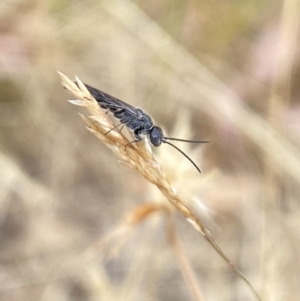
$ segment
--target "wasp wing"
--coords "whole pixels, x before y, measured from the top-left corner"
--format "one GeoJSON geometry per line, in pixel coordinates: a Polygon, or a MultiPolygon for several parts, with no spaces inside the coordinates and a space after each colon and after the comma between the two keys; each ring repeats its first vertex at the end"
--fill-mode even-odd
{"type": "Polygon", "coordinates": [[[112,110],[110,111],[114,112],[118,110],[125,110],[130,114],[136,118],[140,119],[140,115],[137,112],[136,108],[119,99],[93,87],[86,84],[84,84],[91,94],[96,100],[102,108],[112,110]]]}

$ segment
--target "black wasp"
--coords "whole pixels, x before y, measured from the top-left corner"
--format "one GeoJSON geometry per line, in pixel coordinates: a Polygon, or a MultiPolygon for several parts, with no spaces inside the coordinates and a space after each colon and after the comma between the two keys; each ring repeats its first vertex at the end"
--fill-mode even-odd
{"type": "Polygon", "coordinates": [[[197,165],[182,151],[178,147],[171,143],[166,140],[172,140],[195,143],[207,143],[210,141],[196,141],[165,137],[160,127],[154,125],[152,120],[150,116],[145,113],[140,109],[132,106],[119,99],[86,84],[85,85],[86,87],[99,104],[101,108],[106,109],[113,113],[116,118],[121,122],[115,128],[122,124],[126,125],[134,134],[135,140],[129,143],[140,142],[142,139],[141,135],[149,135],[151,143],[156,147],[160,146],[162,142],[171,145],[181,153],[194,165],[197,170],[201,173],[201,171],[197,165]]]}

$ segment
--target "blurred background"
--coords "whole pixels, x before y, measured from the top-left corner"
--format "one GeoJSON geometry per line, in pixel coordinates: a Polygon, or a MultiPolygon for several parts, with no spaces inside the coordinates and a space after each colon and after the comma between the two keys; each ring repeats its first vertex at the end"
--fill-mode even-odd
{"type": "MultiPolygon", "coordinates": [[[[61,85],[57,70],[88,83],[148,112],[169,136],[188,139],[209,139],[211,144],[197,145],[178,144],[202,169],[201,176],[185,158],[167,145],[154,150],[155,156],[184,200],[197,212],[223,250],[251,281],[264,300],[300,300],[300,203],[300,89],[299,22],[300,4],[298,0],[227,1],[179,0],[152,1],[48,0],[1,0],[0,5],[0,223],[0,300],[173,300],[193,300],[169,240],[164,214],[153,215],[133,228],[130,238],[119,234],[105,246],[97,244],[115,230],[126,214],[138,206],[153,202],[166,202],[162,194],[137,173],[118,163],[118,158],[88,131],[77,113],[85,111],[68,103],[66,99],[75,99],[61,85]]],[[[212,248],[181,216],[177,215],[175,220],[178,237],[194,272],[204,300],[255,300],[245,285],[212,248]]]]}

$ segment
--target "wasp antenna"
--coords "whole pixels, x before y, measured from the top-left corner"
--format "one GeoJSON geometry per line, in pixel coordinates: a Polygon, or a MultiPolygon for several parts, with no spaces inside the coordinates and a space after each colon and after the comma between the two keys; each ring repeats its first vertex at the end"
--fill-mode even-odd
{"type": "Polygon", "coordinates": [[[199,141],[195,140],[188,140],[176,138],[164,137],[165,140],[171,140],[184,142],[195,143],[209,143],[209,141],[203,141],[197,140],[199,141]]]}
{"type": "MultiPolygon", "coordinates": [[[[201,172],[201,170],[200,169],[190,157],[189,157],[181,150],[176,146],[173,144],[165,140],[165,137],[163,141],[162,139],[162,142],[168,144],[172,146],[176,149],[188,159],[194,166],[198,171],[200,174],[201,172]]],[[[187,140],[186,140],[182,140],[184,141],[191,142],[187,140]]]]}

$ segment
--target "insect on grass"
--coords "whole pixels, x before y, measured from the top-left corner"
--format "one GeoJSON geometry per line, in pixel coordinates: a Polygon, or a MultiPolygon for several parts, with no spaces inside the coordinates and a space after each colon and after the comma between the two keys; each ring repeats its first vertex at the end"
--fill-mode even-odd
{"type": "Polygon", "coordinates": [[[116,128],[120,125],[124,125],[133,132],[135,139],[127,144],[129,144],[142,141],[142,135],[149,135],[150,140],[152,144],[156,147],[160,146],[162,142],[170,145],[176,149],[188,159],[201,174],[200,169],[191,158],[176,146],[172,143],[167,140],[170,140],[193,143],[207,143],[210,141],[202,141],[188,140],[168,137],[164,136],[163,132],[161,128],[153,124],[152,118],[140,109],[132,106],[119,99],[93,87],[86,84],[84,84],[93,97],[96,99],[101,108],[105,109],[109,112],[113,113],[115,118],[119,119],[120,123],[114,127],[114,128],[107,132],[108,133],[116,128]]]}

